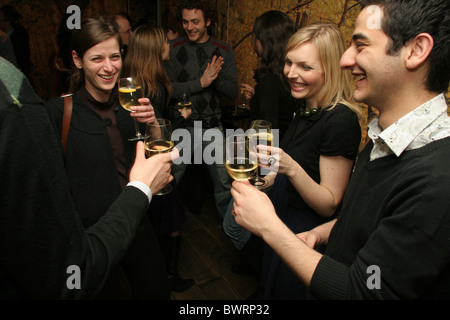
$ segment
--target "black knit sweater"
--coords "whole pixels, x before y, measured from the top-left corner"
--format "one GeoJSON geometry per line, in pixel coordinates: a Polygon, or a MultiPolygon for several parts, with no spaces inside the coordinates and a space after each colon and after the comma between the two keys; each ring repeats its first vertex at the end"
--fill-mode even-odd
{"type": "Polygon", "coordinates": [[[419,149],[404,152],[399,158],[393,155],[369,161],[372,144],[368,145],[359,157],[354,174],[348,186],[341,213],[330,235],[328,248],[315,271],[310,288],[312,295],[318,298],[336,299],[450,299],[450,172],[449,168],[450,150],[450,138],[444,138],[419,149]],[[367,269],[371,266],[379,267],[381,289],[370,289],[366,281],[372,282],[373,271],[367,269]]]}

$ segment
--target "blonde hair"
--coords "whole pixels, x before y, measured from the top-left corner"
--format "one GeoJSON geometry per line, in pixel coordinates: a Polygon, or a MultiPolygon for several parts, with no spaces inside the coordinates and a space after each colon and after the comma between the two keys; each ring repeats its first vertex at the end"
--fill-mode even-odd
{"type": "Polygon", "coordinates": [[[345,105],[355,112],[362,121],[365,118],[363,113],[353,97],[353,83],[351,73],[340,68],[340,59],[345,51],[345,46],[341,31],[335,25],[322,23],[315,23],[304,27],[297,31],[289,40],[285,52],[286,54],[301,45],[307,42],[313,43],[318,51],[324,73],[324,84],[318,93],[318,105],[320,109],[332,106],[327,110],[330,110],[340,103],[345,105]]]}
{"type": "Polygon", "coordinates": [[[171,91],[171,84],[166,72],[162,56],[164,47],[166,40],[166,33],[162,27],[149,25],[144,25],[137,28],[130,37],[127,53],[122,70],[123,75],[137,78],[140,83],[145,86],[145,96],[153,95],[157,97],[161,94],[159,91],[158,83],[162,83],[166,88],[170,97],[171,91]]]}

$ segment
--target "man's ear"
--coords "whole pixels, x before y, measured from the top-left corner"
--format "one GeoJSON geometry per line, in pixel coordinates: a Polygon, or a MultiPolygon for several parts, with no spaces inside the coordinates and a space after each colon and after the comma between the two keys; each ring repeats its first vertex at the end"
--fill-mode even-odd
{"type": "Polygon", "coordinates": [[[206,21],[206,26],[209,27],[211,23],[211,19],[209,17],[206,21]]]}
{"type": "Polygon", "coordinates": [[[427,33],[421,33],[408,43],[407,47],[406,64],[407,69],[414,69],[420,66],[426,61],[430,54],[434,46],[434,41],[431,35],[427,33]]]}
{"type": "Polygon", "coordinates": [[[82,63],[81,59],[76,52],[77,51],[72,50],[72,58],[75,65],[78,69],[82,69],[82,63]]]}

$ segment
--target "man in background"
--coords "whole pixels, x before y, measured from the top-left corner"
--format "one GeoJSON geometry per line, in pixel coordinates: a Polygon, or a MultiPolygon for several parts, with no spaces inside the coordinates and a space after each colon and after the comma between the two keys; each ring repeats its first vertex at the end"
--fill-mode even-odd
{"type": "MultiPolygon", "coordinates": [[[[231,100],[236,99],[238,94],[237,73],[235,57],[232,48],[226,43],[211,37],[208,33],[208,28],[211,23],[211,19],[206,4],[202,1],[182,1],[181,6],[182,23],[186,36],[171,43],[170,59],[166,66],[167,72],[173,86],[172,98],[173,98],[172,112],[178,113],[177,101],[185,93],[190,94],[192,105],[192,114],[188,121],[186,128],[191,136],[191,146],[190,150],[192,154],[200,154],[196,149],[201,151],[201,155],[210,142],[206,141],[199,141],[206,130],[214,128],[221,132],[223,138],[223,131],[221,119],[222,115],[222,102],[224,98],[231,100]],[[202,127],[201,137],[194,138],[194,125],[202,127]]],[[[229,177],[224,166],[224,161],[217,161],[220,163],[206,164],[213,184],[216,208],[223,219],[231,197],[230,192],[231,185],[229,177]]],[[[180,183],[186,169],[187,163],[174,164],[172,171],[177,182],[180,183]]]]}

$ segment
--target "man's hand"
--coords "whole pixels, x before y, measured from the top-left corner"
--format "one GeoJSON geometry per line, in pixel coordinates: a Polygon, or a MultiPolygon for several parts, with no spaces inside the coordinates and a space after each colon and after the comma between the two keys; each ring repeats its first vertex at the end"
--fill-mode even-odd
{"type": "Polygon", "coordinates": [[[328,243],[328,239],[331,231],[335,224],[337,220],[335,219],[327,223],[320,225],[313,229],[309,231],[297,234],[296,236],[309,246],[311,248],[315,248],[321,245],[324,245],[328,243]]]}
{"type": "Polygon", "coordinates": [[[248,181],[242,182],[234,181],[232,185],[231,193],[234,199],[233,212],[237,223],[249,231],[261,237],[263,237],[265,231],[274,226],[279,222],[282,223],[279,219],[276,213],[271,201],[267,195],[253,187],[248,181]]]}
{"type": "Polygon", "coordinates": [[[149,99],[147,98],[141,98],[138,100],[141,105],[139,106],[135,106],[131,107],[131,111],[130,115],[135,118],[136,118],[138,122],[145,123],[154,122],[156,118],[153,106],[151,104],[149,99]]]}
{"type": "Polygon", "coordinates": [[[201,78],[200,77],[201,87],[204,88],[209,87],[213,81],[217,78],[224,62],[222,57],[213,56],[212,60],[207,66],[201,78]]]}
{"type": "Polygon", "coordinates": [[[145,150],[143,141],[138,141],[136,148],[136,154],[135,161],[131,170],[129,180],[132,181],[139,181],[144,183],[150,187],[152,194],[156,193],[173,180],[171,173],[172,160],[179,157],[178,150],[175,149],[171,152],[153,156],[147,159],[145,156],[145,150]]]}

